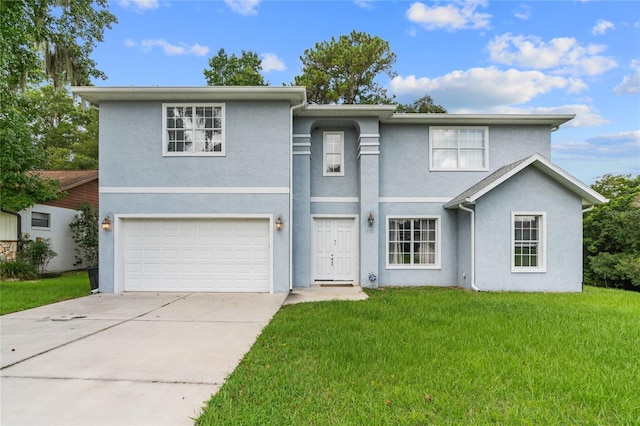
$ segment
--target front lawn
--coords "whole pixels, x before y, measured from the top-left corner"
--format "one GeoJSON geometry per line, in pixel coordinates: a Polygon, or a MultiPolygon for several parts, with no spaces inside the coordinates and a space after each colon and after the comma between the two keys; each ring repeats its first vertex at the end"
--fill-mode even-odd
{"type": "Polygon", "coordinates": [[[0,281],[0,315],[6,314],[36,307],[64,300],[80,297],[90,294],[90,286],[87,271],[77,271],[63,274],[62,276],[55,278],[38,279],[31,281],[19,281],[15,282],[5,281],[0,281]]]}
{"type": "Polygon", "coordinates": [[[422,288],[369,291],[369,301],[353,302],[324,302],[285,306],[279,311],[220,391],[212,397],[202,416],[195,422],[199,425],[428,425],[453,424],[640,424],[640,294],[587,287],[582,294],[476,293],[454,289],[422,288]]]}

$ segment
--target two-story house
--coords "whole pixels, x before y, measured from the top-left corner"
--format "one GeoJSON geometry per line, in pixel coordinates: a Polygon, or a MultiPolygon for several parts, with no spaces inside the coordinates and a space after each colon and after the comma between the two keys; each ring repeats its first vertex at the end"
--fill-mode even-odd
{"type": "Polygon", "coordinates": [[[607,200],[551,162],[551,133],[574,117],[570,115],[395,114],[393,105],[308,105],[304,87],[74,87],[74,94],[100,107],[100,217],[108,217],[112,226],[100,234],[100,291],[160,291],[289,292],[292,288],[321,284],[351,284],[366,287],[389,286],[458,286],[477,290],[580,291],[582,284],[582,210],[607,200]]]}

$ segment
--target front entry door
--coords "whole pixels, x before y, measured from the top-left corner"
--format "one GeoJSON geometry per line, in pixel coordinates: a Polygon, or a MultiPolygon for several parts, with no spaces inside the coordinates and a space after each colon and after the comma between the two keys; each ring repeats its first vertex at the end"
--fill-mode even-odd
{"type": "Polygon", "coordinates": [[[314,281],[353,281],[355,276],[355,246],[354,242],[355,236],[355,220],[352,218],[316,218],[314,221],[314,281]]]}

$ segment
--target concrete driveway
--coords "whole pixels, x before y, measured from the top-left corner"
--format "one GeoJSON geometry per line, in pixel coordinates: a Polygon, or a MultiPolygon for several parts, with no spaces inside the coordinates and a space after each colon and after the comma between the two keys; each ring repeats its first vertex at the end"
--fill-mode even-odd
{"type": "Polygon", "coordinates": [[[120,294],[98,294],[0,317],[0,425],[190,425],[204,404],[220,387],[285,300],[287,294],[173,293],[124,293],[120,294]]]}

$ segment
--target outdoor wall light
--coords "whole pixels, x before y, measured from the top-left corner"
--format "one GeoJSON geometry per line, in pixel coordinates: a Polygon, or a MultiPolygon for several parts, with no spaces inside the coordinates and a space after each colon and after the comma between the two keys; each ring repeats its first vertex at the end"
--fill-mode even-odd
{"type": "Polygon", "coordinates": [[[278,216],[278,217],[275,223],[276,227],[276,228],[279,232],[283,227],[283,222],[281,216],[278,216]]]}
{"type": "Polygon", "coordinates": [[[101,224],[102,228],[104,231],[108,231],[111,230],[111,221],[109,217],[110,216],[106,216],[102,222],[101,224]]]}
{"type": "Polygon", "coordinates": [[[371,211],[368,217],[368,223],[370,227],[373,226],[374,222],[374,217],[372,212],[371,211]]]}

